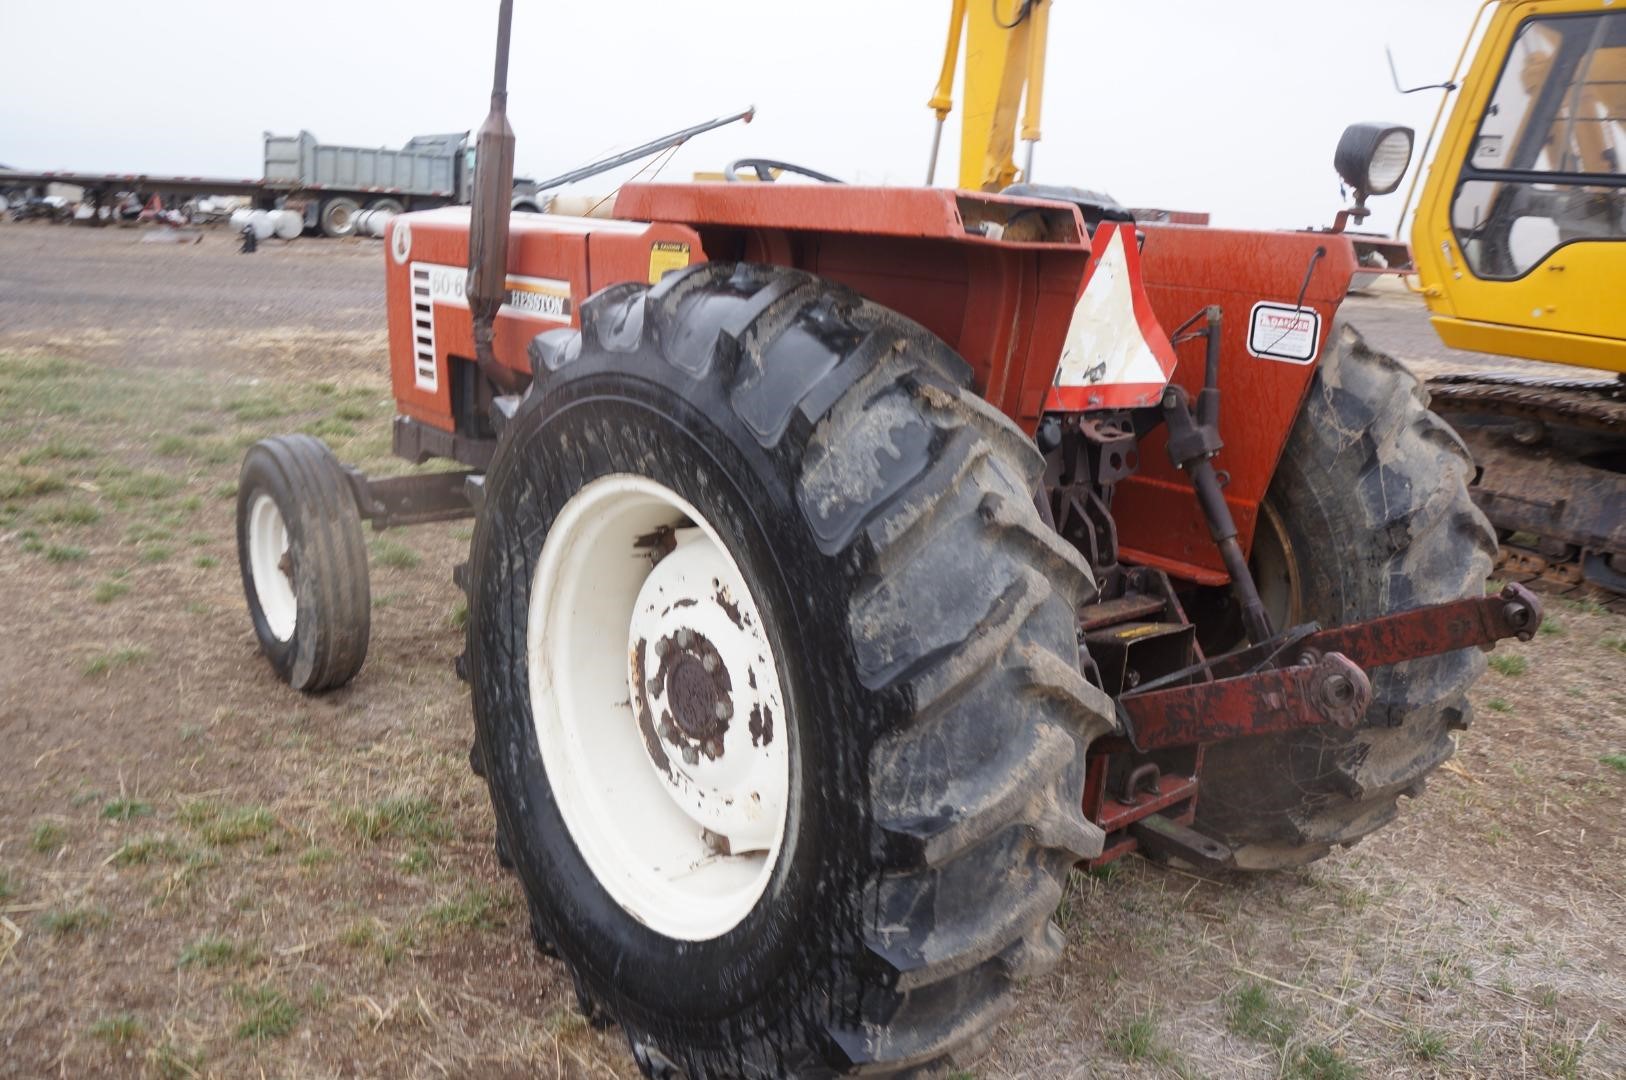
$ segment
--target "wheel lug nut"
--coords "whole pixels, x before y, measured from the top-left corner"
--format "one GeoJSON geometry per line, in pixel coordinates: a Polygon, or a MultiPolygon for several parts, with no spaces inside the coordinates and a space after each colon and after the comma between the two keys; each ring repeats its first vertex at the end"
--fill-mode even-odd
{"type": "Polygon", "coordinates": [[[691,744],[687,744],[682,749],[682,756],[683,760],[686,765],[693,766],[697,764],[699,755],[696,747],[691,744]]]}
{"type": "Polygon", "coordinates": [[[667,638],[661,638],[656,642],[655,649],[658,656],[664,656],[670,651],[671,643],[667,638]]]}
{"type": "Polygon", "coordinates": [[[691,644],[693,635],[691,631],[685,628],[678,631],[676,638],[677,645],[681,648],[687,649],[691,644]]]}
{"type": "Polygon", "coordinates": [[[669,742],[676,742],[678,737],[678,730],[675,725],[671,720],[666,720],[661,725],[659,729],[659,733],[662,738],[669,742]]]}
{"type": "Polygon", "coordinates": [[[717,738],[710,741],[707,745],[707,750],[708,756],[714,760],[723,756],[723,742],[721,738],[717,738]]]}
{"type": "Polygon", "coordinates": [[[718,720],[726,720],[730,719],[733,713],[733,708],[731,704],[725,700],[719,700],[715,706],[714,712],[718,720]]]}
{"type": "Polygon", "coordinates": [[[715,673],[718,667],[718,661],[716,655],[707,655],[702,661],[704,669],[708,674],[715,673]]]}

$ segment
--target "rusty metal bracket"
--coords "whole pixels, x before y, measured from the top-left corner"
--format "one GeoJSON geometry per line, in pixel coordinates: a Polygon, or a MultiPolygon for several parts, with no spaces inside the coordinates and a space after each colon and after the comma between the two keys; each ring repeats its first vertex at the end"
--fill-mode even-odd
{"type": "Polygon", "coordinates": [[[1265,671],[1212,682],[1120,697],[1117,708],[1125,732],[1135,750],[1143,752],[1288,731],[1332,722],[1347,729],[1356,726],[1372,699],[1369,680],[1361,669],[1341,654],[1328,653],[1307,664],[1265,671]]]}
{"type": "Polygon", "coordinates": [[[1140,851],[1161,861],[1176,858],[1201,869],[1218,870],[1234,869],[1236,864],[1234,852],[1223,844],[1161,814],[1152,814],[1130,825],[1129,832],[1138,842],[1140,851]]]}
{"type": "MultiPolygon", "coordinates": [[[[1429,606],[1314,633],[1298,642],[1299,655],[1341,653],[1364,670],[1472,647],[1489,647],[1510,636],[1526,642],[1534,636],[1543,619],[1543,602],[1522,584],[1508,584],[1498,595],[1429,606]]],[[[1226,663],[1232,658],[1222,658],[1213,665],[1214,673],[1221,678],[1238,672],[1226,663]]]]}
{"type": "Polygon", "coordinates": [[[376,530],[399,526],[464,519],[475,516],[476,508],[471,501],[466,485],[467,478],[478,475],[472,472],[436,472],[379,479],[369,477],[353,467],[346,465],[345,470],[358,511],[363,520],[371,522],[376,530]]]}

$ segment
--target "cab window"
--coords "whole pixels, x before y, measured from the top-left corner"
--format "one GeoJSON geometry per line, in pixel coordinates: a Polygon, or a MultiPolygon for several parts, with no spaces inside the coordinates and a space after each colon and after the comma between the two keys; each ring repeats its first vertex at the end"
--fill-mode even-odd
{"type": "Polygon", "coordinates": [[[1453,206],[1453,227],[1473,273],[1483,278],[1510,279],[1525,275],[1556,249],[1571,242],[1626,239],[1626,11],[1529,19],[1521,26],[1469,151],[1453,206]]]}

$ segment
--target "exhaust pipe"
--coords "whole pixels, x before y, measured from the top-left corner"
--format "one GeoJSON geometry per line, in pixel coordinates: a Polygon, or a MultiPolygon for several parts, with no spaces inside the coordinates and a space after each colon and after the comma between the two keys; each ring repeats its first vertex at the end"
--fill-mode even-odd
{"type": "Polygon", "coordinates": [[[494,352],[494,320],[508,293],[506,284],[516,139],[506,114],[508,68],[513,0],[501,0],[494,78],[490,111],[476,139],[475,183],[472,197],[468,276],[465,293],[471,310],[477,364],[484,376],[504,393],[518,393],[526,381],[521,374],[499,363],[494,352]]]}

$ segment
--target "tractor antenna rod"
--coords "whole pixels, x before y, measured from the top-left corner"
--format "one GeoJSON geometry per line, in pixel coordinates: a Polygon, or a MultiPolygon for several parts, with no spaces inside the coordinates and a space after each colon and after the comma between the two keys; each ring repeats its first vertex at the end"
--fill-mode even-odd
{"type": "Polygon", "coordinates": [[[521,374],[502,365],[494,353],[495,318],[505,300],[516,139],[506,115],[508,67],[513,0],[501,0],[491,108],[477,136],[469,250],[469,271],[466,293],[473,319],[473,332],[477,365],[488,380],[505,393],[517,393],[523,386],[521,374]]]}
{"type": "Polygon", "coordinates": [[[754,105],[741,112],[711,120],[670,134],[621,153],[611,156],[540,182],[536,186],[538,191],[552,189],[606,172],[623,165],[646,158],[672,147],[681,145],[693,137],[736,122],[750,123],[754,118],[754,105]]]}

